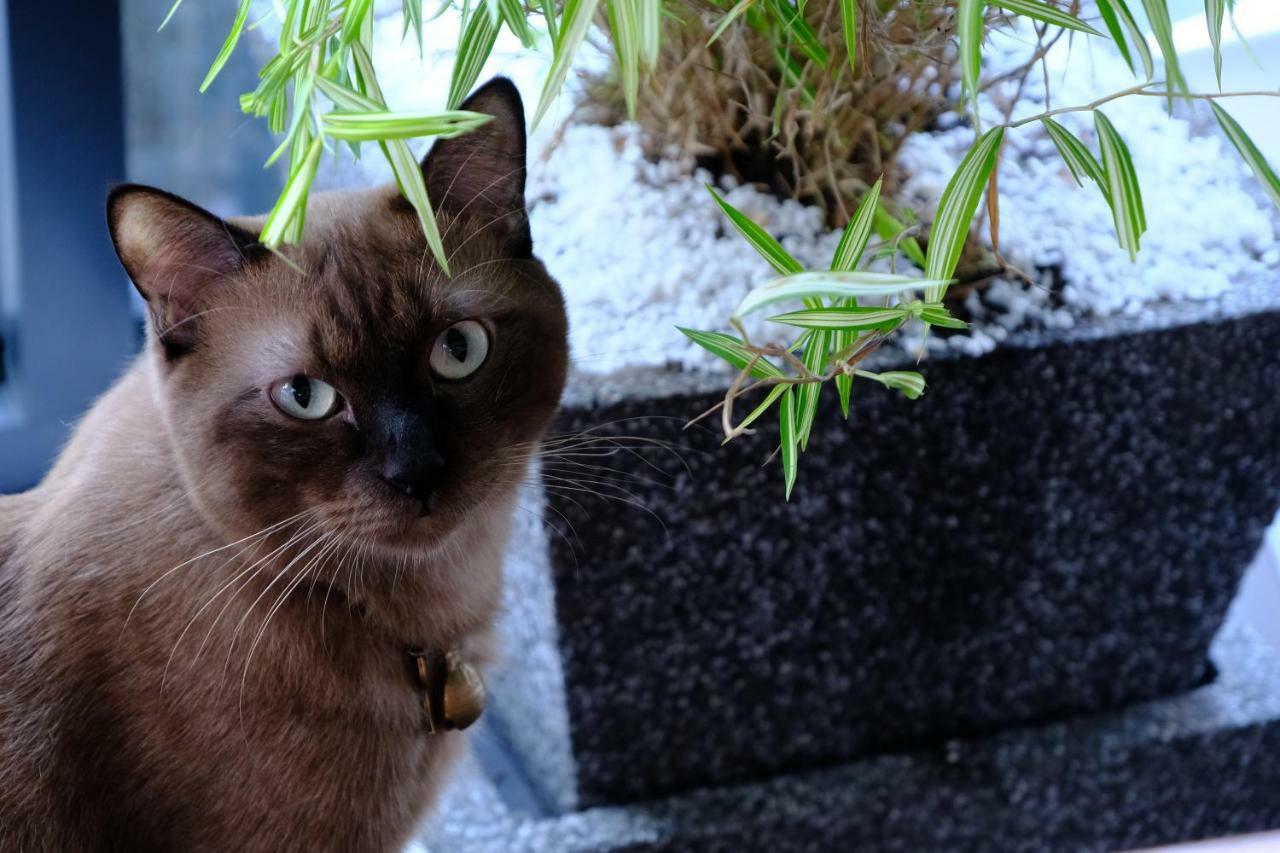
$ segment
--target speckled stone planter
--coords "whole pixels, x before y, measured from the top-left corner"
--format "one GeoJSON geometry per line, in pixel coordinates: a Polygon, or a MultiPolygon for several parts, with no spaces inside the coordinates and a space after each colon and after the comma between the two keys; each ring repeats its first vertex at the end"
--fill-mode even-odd
{"type": "MultiPolygon", "coordinates": [[[[509,786],[488,762],[468,762],[454,779],[421,843],[432,853],[585,853],[589,851],[663,851],[667,853],[825,853],[835,850],[893,853],[964,850],[970,853],[1101,853],[1280,828],[1280,655],[1242,626],[1230,626],[1214,644],[1213,658],[1220,675],[1213,683],[1178,696],[1042,726],[1017,727],[995,735],[943,741],[931,748],[868,758],[846,765],[780,776],[767,781],[699,790],[639,804],[593,808],[561,815],[538,813],[508,796],[509,786]]],[[[490,737],[472,741],[478,747],[493,747],[490,737]]]]}
{"type": "Polygon", "coordinates": [[[782,503],[777,466],[761,467],[778,440],[769,429],[723,448],[712,430],[681,430],[683,420],[715,403],[722,391],[686,374],[642,373],[579,389],[560,419],[560,430],[636,435],[681,444],[683,460],[661,453],[611,456],[609,466],[636,476],[626,487],[661,521],[631,505],[549,490],[544,524],[531,513],[513,541],[506,665],[493,681],[493,721],[544,807],[554,811],[643,800],[697,788],[758,780],[1112,708],[1191,690],[1214,678],[1206,653],[1244,570],[1280,502],[1280,314],[1272,309],[1189,322],[1184,313],[1151,330],[1121,324],[1057,339],[1020,339],[982,358],[932,360],[924,366],[931,391],[915,403],[866,382],[858,386],[851,423],[841,421],[832,394],[825,398],[791,503],[782,503]]]}

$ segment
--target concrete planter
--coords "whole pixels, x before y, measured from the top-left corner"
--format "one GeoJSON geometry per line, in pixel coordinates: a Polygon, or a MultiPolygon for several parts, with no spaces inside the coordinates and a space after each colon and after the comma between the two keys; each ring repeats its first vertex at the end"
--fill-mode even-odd
{"type": "Polygon", "coordinates": [[[643,478],[662,468],[667,483],[626,485],[663,523],[627,504],[547,491],[545,525],[530,514],[512,542],[507,663],[494,680],[492,725],[541,809],[548,813],[642,800],[841,765],[873,756],[932,749],[952,738],[978,738],[1015,726],[1038,725],[1190,691],[1215,679],[1207,649],[1280,501],[1280,311],[1256,311],[1191,322],[1184,316],[1152,331],[1119,326],[1058,339],[1025,339],[985,357],[929,362],[930,393],[914,403],[865,382],[858,390],[851,425],[840,421],[832,393],[819,417],[791,504],[781,503],[777,467],[760,467],[777,440],[770,430],[723,448],[712,431],[681,431],[683,420],[713,404],[722,392],[696,376],[647,374],[598,385],[564,410],[560,428],[635,435],[684,444],[683,461],[662,454],[614,455],[606,464],[643,478]],[[618,387],[649,389],[647,395],[619,398],[618,387]]]}

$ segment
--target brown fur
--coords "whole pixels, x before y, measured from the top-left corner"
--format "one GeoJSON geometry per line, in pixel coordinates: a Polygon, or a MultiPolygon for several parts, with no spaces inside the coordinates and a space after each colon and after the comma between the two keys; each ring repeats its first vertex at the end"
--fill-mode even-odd
{"type": "Polygon", "coordinates": [[[565,320],[559,289],[529,252],[523,205],[524,122],[514,89],[504,81],[486,86],[468,106],[498,116],[473,136],[438,144],[424,165],[451,256],[452,280],[435,269],[414,215],[393,188],[315,197],[309,205],[305,244],[290,252],[298,271],[252,245],[260,219],[223,223],[171,196],[137,187],[116,192],[109,207],[117,248],[154,314],[147,350],[85,416],[47,478],[29,493],[0,499],[0,851],[391,851],[403,846],[428,811],[462,735],[427,733],[405,648],[462,649],[475,661],[486,658],[514,490],[560,396],[566,363],[565,320]],[[416,424],[443,461],[427,504],[399,493],[379,474],[405,423],[416,424]],[[482,319],[492,330],[489,359],[467,379],[445,382],[428,369],[429,348],[443,329],[464,318],[482,319]],[[345,396],[350,410],[318,423],[289,420],[266,397],[271,383],[297,373],[325,379],[345,396]]]}

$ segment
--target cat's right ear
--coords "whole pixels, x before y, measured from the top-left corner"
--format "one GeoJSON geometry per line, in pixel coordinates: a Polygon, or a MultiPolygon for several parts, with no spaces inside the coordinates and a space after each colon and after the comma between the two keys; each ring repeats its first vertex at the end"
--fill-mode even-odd
{"type": "Polygon", "coordinates": [[[197,319],[207,302],[210,288],[242,268],[250,254],[260,249],[257,236],[167,192],[142,185],[128,184],[113,188],[107,200],[108,227],[119,259],[149,307],[156,331],[168,357],[173,359],[191,350],[197,339],[197,319]]]}

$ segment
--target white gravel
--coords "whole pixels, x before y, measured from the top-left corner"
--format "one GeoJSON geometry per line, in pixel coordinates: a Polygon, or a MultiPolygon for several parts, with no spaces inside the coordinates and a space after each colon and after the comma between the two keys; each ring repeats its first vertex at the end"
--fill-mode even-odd
{"type": "MultiPolygon", "coordinates": [[[[1199,105],[1197,120],[1185,109],[1170,119],[1160,98],[1134,97],[1108,104],[1105,111],[1131,146],[1144,193],[1149,227],[1137,262],[1131,264],[1115,240],[1110,214],[1094,185],[1078,189],[1037,123],[1008,132],[1001,170],[1001,251],[1011,263],[1039,280],[1037,288],[1003,281],[966,303],[980,321],[969,334],[927,340],[930,348],[949,347],[976,354],[990,349],[1018,328],[1069,327],[1091,317],[1142,316],[1157,302],[1216,299],[1235,284],[1280,269],[1280,216],[1254,184],[1254,179],[1199,105]],[[1049,293],[1052,276],[1039,272],[1060,266],[1060,294],[1049,293]]],[[[675,325],[722,330],[740,297],[773,274],[724,220],[703,186],[710,176],[671,160],[647,161],[643,131],[633,126],[569,125],[557,140],[549,121],[533,136],[529,194],[535,249],[564,287],[569,304],[572,349],[578,369],[596,374],[639,365],[707,366],[713,360],[678,334],[675,325]]],[[[825,267],[840,236],[823,228],[818,211],[722,180],[727,199],[769,230],[804,264],[825,267]]],[[[1053,51],[1047,58],[1054,107],[1084,103],[1137,82],[1107,44],[1080,38],[1053,51]]],[[[912,136],[902,153],[907,198],[927,221],[946,181],[973,140],[973,130],[958,125],[947,131],[912,136]]],[[[378,65],[393,105],[428,106],[442,99],[441,67],[434,62],[424,81],[415,48],[400,43],[398,21],[379,26],[378,65]]],[[[512,75],[532,107],[541,81],[542,63],[513,44],[500,47],[487,69],[512,75]]],[[[1032,44],[998,33],[988,46],[988,70],[1006,67],[1030,53],[1032,44]]],[[[1043,112],[1043,80],[1034,76],[1013,116],[1043,112]]],[[[1096,151],[1091,116],[1070,113],[1058,118],[1096,151]]],[[[359,168],[366,177],[385,178],[378,158],[368,157],[359,168]]],[[[1003,120],[988,98],[982,105],[984,122],[1003,120]]],[[[911,348],[921,341],[908,335],[902,343],[911,348]]],[[[787,333],[775,326],[759,335],[787,333]]]]}

